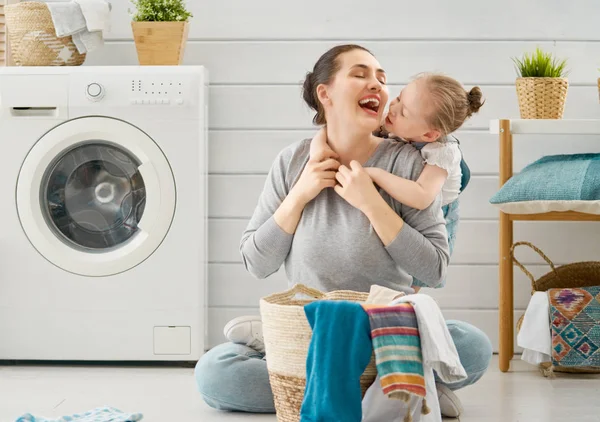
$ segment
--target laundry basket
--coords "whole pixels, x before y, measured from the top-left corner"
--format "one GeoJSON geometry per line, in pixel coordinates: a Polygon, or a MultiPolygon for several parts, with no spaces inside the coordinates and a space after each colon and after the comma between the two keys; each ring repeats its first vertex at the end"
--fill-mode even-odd
{"type": "MultiPolygon", "coordinates": [[[[287,291],[268,296],[260,300],[260,308],[270,382],[273,393],[278,422],[298,422],[306,383],[306,359],[312,335],[312,331],[304,312],[304,305],[317,300],[343,300],[357,302],[365,302],[369,294],[351,291],[334,291],[327,294],[301,284],[297,284],[287,291]],[[304,298],[297,297],[304,294],[304,298]]],[[[374,356],[360,379],[363,396],[376,377],[377,373],[374,356]]]]}
{"type": "MultiPolygon", "coordinates": [[[[511,254],[513,261],[527,276],[531,280],[532,290],[532,294],[539,291],[544,292],[554,288],[574,288],[600,286],[600,262],[596,261],[578,262],[556,267],[552,261],[538,248],[529,242],[516,242],[511,249],[511,254]],[[519,246],[527,246],[537,252],[549,265],[552,270],[536,280],[533,275],[524,265],[515,258],[514,251],[519,246]]],[[[596,367],[575,367],[555,366],[548,362],[540,364],[540,369],[545,376],[552,376],[552,372],[579,373],[592,373],[596,374],[600,373],[600,369],[596,367]]],[[[520,330],[524,316],[521,316],[517,324],[517,330],[520,330]]]]}
{"type": "Polygon", "coordinates": [[[86,55],[78,52],[71,36],[58,38],[55,29],[50,12],[46,4],[39,2],[23,2],[4,6],[6,25],[13,61],[20,66],[77,66],[84,63],[86,55]]]}

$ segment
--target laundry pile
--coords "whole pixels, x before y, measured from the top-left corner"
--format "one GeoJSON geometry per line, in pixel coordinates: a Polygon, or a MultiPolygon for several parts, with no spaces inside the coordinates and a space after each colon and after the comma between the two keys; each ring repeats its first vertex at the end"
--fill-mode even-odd
{"type": "Polygon", "coordinates": [[[307,358],[306,388],[301,410],[301,422],[316,422],[338,420],[346,422],[442,422],[435,382],[434,369],[442,381],[450,383],[465,379],[467,375],[459,360],[458,354],[438,305],[431,297],[422,294],[405,296],[401,293],[379,286],[373,286],[366,304],[343,301],[316,301],[305,306],[304,310],[313,332],[307,358]],[[360,377],[369,363],[374,351],[378,377],[362,399],[360,377]]]}
{"type": "Polygon", "coordinates": [[[48,6],[56,32],[57,37],[63,37],[72,36],[72,39],[79,53],[82,54],[92,51],[104,45],[103,31],[109,31],[109,17],[111,9],[111,4],[105,0],[42,0],[48,6]]]}

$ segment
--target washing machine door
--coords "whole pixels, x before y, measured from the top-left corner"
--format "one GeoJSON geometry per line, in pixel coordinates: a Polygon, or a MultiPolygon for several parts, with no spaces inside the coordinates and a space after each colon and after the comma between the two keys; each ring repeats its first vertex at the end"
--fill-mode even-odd
{"type": "Polygon", "coordinates": [[[24,231],[35,249],[50,262],[66,271],[86,276],[109,276],[129,270],[148,258],[159,246],[167,234],[174,215],[176,198],[174,178],[167,159],[153,140],[138,128],[121,120],[105,117],[85,117],[68,121],[54,128],[41,137],[28,154],[22,166],[18,179],[16,196],[17,210],[24,231]]]}

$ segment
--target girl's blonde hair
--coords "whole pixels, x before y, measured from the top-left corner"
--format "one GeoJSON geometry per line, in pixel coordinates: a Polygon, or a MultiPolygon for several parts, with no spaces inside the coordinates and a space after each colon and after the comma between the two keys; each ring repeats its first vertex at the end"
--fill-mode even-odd
{"type": "Polygon", "coordinates": [[[434,110],[427,119],[429,124],[434,128],[440,131],[443,135],[447,135],[455,131],[462,126],[465,121],[474,114],[477,113],[484,103],[482,100],[482,90],[478,87],[473,87],[468,93],[461,84],[456,80],[450,77],[440,74],[431,73],[419,75],[416,80],[424,82],[432,97],[432,103],[434,110]]]}

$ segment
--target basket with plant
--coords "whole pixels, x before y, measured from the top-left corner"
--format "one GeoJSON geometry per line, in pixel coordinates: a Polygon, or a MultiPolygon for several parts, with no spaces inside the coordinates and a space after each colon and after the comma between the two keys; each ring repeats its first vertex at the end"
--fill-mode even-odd
{"type": "Polygon", "coordinates": [[[566,70],[567,61],[556,57],[537,48],[535,52],[530,54],[526,53],[520,58],[513,59],[519,76],[516,81],[516,86],[521,118],[526,119],[559,119],[563,117],[568,88],[567,69],[566,70]]]}

